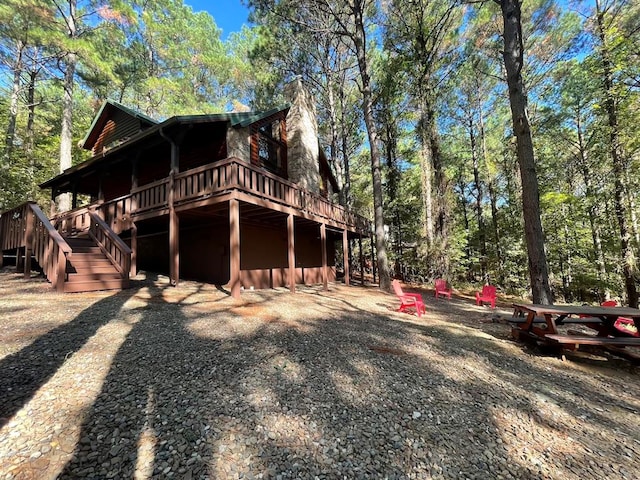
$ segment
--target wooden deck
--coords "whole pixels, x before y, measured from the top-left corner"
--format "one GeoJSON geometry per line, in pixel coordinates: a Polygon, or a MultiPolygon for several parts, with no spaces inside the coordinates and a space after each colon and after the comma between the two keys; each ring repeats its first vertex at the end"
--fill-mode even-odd
{"type": "MultiPolygon", "coordinates": [[[[347,242],[347,232],[367,237],[372,232],[368,220],[321,196],[307,191],[265,170],[236,158],[228,159],[178,173],[171,172],[166,178],[132,189],[130,193],[118,198],[101,201],[47,218],[33,201],[2,214],[0,218],[0,251],[15,250],[24,261],[25,276],[29,272],[32,254],[56,289],[60,291],[78,291],[108,288],[121,288],[127,285],[130,273],[135,274],[135,266],[131,269],[135,238],[131,236],[132,248],[127,247],[118,234],[135,228],[136,222],[166,215],[169,216],[170,256],[175,259],[178,250],[176,215],[180,212],[227,202],[236,219],[229,222],[238,226],[238,201],[264,210],[264,216],[288,214],[289,218],[298,217],[317,223],[324,242],[326,227],[343,232],[343,242],[347,242]],[[90,253],[81,250],[72,240],[80,236],[91,241],[90,253]]],[[[239,257],[233,257],[232,269],[235,275],[232,282],[235,286],[234,295],[239,294],[239,257]]],[[[178,266],[176,259],[171,265],[171,281],[177,282],[178,266]]],[[[232,228],[232,244],[239,244],[239,232],[232,228]]],[[[290,258],[290,271],[294,271],[295,259],[290,258]]],[[[292,219],[286,226],[292,236],[292,219]]],[[[326,265],[326,251],[322,261],[326,265]]]]}
{"type": "MultiPolygon", "coordinates": [[[[172,204],[177,212],[222,202],[234,198],[244,202],[315,221],[338,229],[369,236],[371,231],[369,220],[316,194],[307,191],[290,182],[260,168],[235,158],[234,157],[176,174],[155,182],[133,189],[130,194],[95,205],[102,217],[116,233],[131,227],[131,221],[142,220],[156,216],[168,214],[172,204]],[[170,193],[173,189],[174,195],[170,199],[170,193]]],[[[78,209],[55,217],[60,221],[83,214],[78,209]]]]}

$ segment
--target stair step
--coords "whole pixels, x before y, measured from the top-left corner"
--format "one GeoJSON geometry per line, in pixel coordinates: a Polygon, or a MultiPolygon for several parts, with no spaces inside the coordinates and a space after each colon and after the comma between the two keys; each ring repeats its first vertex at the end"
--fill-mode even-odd
{"type": "Polygon", "coordinates": [[[66,273],[70,275],[85,275],[107,273],[116,273],[119,271],[113,265],[109,264],[110,265],[82,265],[78,267],[72,265],[67,267],[66,273]]]}
{"type": "Polygon", "coordinates": [[[95,255],[92,253],[88,253],[82,254],[76,255],[72,254],[68,261],[72,264],[83,263],[96,263],[105,262],[111,264],[108,258],[103,255],[95,255]]]}
{"type": "Polygon", "coordinates": [[[68,282],[88,281],[93,280],[118,280],[123,279],[121,275],[118,271],[114,269],[113,271],[107,272],[84,272],[76,273],[68,272],[68,282]]]}
{"type": "Polygon", "coordinates": [[[64,287],[64,291],[68,293],[105,290],[122,289],[130,287],[128,279],[119,279],[117,280],[93,280],[81,281],[65,282],[64,287]]]}
{"type": "Polygon", "coordinates": [[[73,255],[82,254],[98,254],[103,255],[102,251],[100,247],[96,246],[86,245],[88,246],[73,246],[72,245],[73,255]]]}
{"type": "Polygon", "coordinates": [[[64,292],[78,292],[121,289],[129,287],[129,279],[123,279],[120,273],[107,257],[94,240],[89,237],[85,233],[77,236],[64,237],[73,251],[67,262],[67,279],[64,285],[64,292]]]}
{"type": "Polygon", "coordinates": [[[87,256],[77,256],[73,255],[68,259],[68,263],[75,266],[80,265],[112,265],[109,259],[102,255],[98,256],[94,256],[91,254],[87,256]]]}
{"type": "Polygon", "coordinates": [[[92,239],[84,237],[65,237],[65,241],[72,247],[77,246],[79,247],[84,246],[96,246],[95,242],[92,239]]]}

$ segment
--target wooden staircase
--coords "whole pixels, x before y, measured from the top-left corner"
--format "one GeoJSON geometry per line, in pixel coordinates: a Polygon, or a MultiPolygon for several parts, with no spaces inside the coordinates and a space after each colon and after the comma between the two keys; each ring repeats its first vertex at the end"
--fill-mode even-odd
{"type": "Polygon", "coordinates": [[[64,286],[64,292],[80,292],[129,288],[129,278],[122,278],[121,274],[97,244],[88,235],[64,238],[73,251],[67,259],[66,266],[66,280],[64,286]]]}
{"type": "Polygon", "coordinates": [[[102,290],[121,289],[128,287],[132,253],[129,247],[105,222],[92,208],[82,208],[56,216],[50,221],[33,201],[26,203],[0,214],[0,267],[5,253],[16,255],[16,269],[24,271],[25,278],[31,278],[31,268],[33,259],[40,267],[45,277],[58,292],[78,292],[102,290]]]}

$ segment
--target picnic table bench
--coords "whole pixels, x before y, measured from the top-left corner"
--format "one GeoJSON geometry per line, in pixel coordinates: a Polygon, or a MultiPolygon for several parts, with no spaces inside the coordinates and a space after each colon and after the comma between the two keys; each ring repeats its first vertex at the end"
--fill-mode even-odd
{"type": "Polygon", "coordinates": [[[513,304],[514,310],[514,315],[510,322],[513,326],[512,333],[514,337],[533,339],[538,342],[570,349],[576,349],[581,345],[592,345],[615,349],[616,352],[625,347],[640,347],[640,338],[634,337],[632,333],[626,334],[614,326],[618,317],[626,317],[632,319],[636,327],[640,326],[640,310],[626,307],[611,307],[593,306],[518,304],[513,304]],[[559,332],[558,327],[563,325],[583,325],[595,331],[595,336],[581,333],[579,335],[565,334],[559,332]]]}

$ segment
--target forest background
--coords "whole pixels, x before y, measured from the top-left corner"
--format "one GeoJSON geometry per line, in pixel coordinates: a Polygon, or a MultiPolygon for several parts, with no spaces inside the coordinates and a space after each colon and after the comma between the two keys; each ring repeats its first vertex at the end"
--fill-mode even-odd
{"type": "Polygon", "coordinates": [[[493,283],[506,292],[544,301],[601,301],[612,296],[637,307],[637,254],[640,242],[636,193],[640,179],[640,136],[636,123],[640,118],[640,3],[621,0],[551,1],[484,0],[443,2],[436,0],[246,0],[252,25],[223,38],[214,18],[206,12],[195,12],[181,0],[4,0],[0,10],[0,212],[33,198],[48,209],[50,197],[37,186],[62,170],[89,158],[78,146],[104,99],[111,99],[160,120],[179,114],[213,113],[248,107],[259,110],[282,104],[282,86],[299,74],[315,97],[321,140],[341,188],[339,201],[369,217],[375,224],[378,264],[384,272],[424,283],[443,276],[455,285],[493,283]]]}

